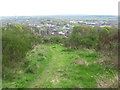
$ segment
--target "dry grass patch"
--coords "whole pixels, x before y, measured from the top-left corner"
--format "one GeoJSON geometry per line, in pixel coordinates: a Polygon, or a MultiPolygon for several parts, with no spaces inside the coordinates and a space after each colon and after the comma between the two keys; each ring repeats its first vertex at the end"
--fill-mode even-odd
{"type": "Polygon", "coordinates": [[[55,85],[59,83],[60,82],[60,78],[56,76],[53,80],[50,81],[55,85]]]}
{"type": "Polygon", "coordinates": [[[118,88],[118,76],[116,74],[114,78],[109,78],[106,76],[96,77],[96,80],[99,88],[118,88]]]}

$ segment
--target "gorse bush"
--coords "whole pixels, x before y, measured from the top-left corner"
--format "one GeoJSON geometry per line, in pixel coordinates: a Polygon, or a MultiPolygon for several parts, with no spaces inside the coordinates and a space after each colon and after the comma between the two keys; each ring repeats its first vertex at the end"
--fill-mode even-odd
{"type": "Polygon", "coordinates": [[[55,36],[50,38],[50,42],[54,44],[61,44],[65,42],[66,40],[67,39],[63,37],[59,37],[55,36]]]}
{"type": "Polygon", "coordinates": [[[28,50],[29,51],[31,48],[32,50],[33,45],[37,44],[41,42],[41,39],[37,37],[35,37],[31,31],[31,30],[28,26],[26,29],[26,26],[19,25],[15,25],[9,24],[8,25],[3,27],[2,30],[2,44],[3,48],[2,46],[3,57],[2,61],[3,69],[3,78],[4,78],[6,74],[7,76],[7,68],[8,68],[12,67],[10,68],[16,67],[19,63],[20,62],[24,62],[24,59],[23,59],[25,56],[28,50]]]}
{"type": "Polygon", "coordinates": [[[49,38],[42,38],[42,43],[45,44],[64,44],[65,43],[67,39],[64,37],[56,36],[52,36],[49,38]]]}
{"type": "Polygon", "coordinates": [[[99,35],[98,37],[97,32],[92,26],[84,25],[76,25],[73,29],[73,30],[70,37],[69,38],[67,43],[66,41],[66,45],[70,46],[70,47],[75,49],[87,47],[85,48],[96,48],[97,44],[98,46],[99,39],[99,35]]]}
{"type": "Polygon", "coordinates": [[[105,26],[107,27],[103,27],[105,28],[101,29],[99,33],[100,33],[99,37],[100,37],[99,41],[100,39],[100,44],[101,50],[110,50],[108,51],[116,50],[117,52],[118,42],[118,29],[109,27],[105,26]]]}
{"type": "MultiPolygon", "coordinates": [[[[98,50],[105,49],[105,48],[110,49],[109,47],[111,46],[111,47],[114,45],[111,45],[116,43],[117,45],[117,38],[118,40],[117,33],[117,29],[115,28],[113,28],[106,26],[103,28],[98,27],[94,27],[86,25],[77,25],[75,26],[74,26],[73,30],[69,38],[68,37],[68,41],[65,44],[66,46],[71,48],[73,49],[86,48],[90,48],[98,50]]],[[[115,48],[117,48],[116,46],[115,48]]]]}

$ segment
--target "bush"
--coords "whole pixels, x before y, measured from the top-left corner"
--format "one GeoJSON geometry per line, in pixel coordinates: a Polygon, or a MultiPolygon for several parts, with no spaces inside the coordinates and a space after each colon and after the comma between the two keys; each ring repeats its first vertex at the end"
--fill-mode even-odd
{"type": "Polygon", "coordinates": [[[17,66],[19,62],[24,62],[24,59],[23,58],[25,57],[27,50],[28,52],[31,48],[32,50],[33,45],[35,45],[41,42],[41,39],[33,35],[33,33],[32,33],[30,28],[28,27],[27,29],[25,26],[19,25],[8,24],[7,26],[2,27],[2,47],[3,45],[2,49],[3,57],[2,61],[3,69],[3,77],[4,79],[9,71],[7,71],[8,69],[6,68],[13,68],[17,66]]]}
{"type": "Polygon", "coordinates": [[[118,37],[117,36],[117,29],[115,28],[113,28],[106,26],[104,28],[94,27],[86,25],[76,25],[73,29],[73,30],[70,36],[65,44],[68,48],[69,47],[73,49],[86,48],[90,48],[98,50],[99,50],[103,49],[102,50],[106,48],[110,50],[110,48],[116,47],[117,49],[117,45],[115,46],[112,45],[116,43],[117,44],[118,37]]]}
{"type": "Polygon", "coordinates": [[[55,37],[51,37],[50,40],[51,43],[58,44],[64,43],[66,40],[66,38],[61,37],[57,36],[59,37],[53,36],[55,37]]]}
{"type": "Polygon", "coordinates": [[[70,38],[69,38],[67,43],[70,44],[71,48],[77,49],[80,48],[84,47],[89,48],[96,48],[98,44],[99,40],[98,41],[99,37],[96,33],[98,32],[91,26],[83,25],[78,25],[74,27],[72,32],[70,38]]]}

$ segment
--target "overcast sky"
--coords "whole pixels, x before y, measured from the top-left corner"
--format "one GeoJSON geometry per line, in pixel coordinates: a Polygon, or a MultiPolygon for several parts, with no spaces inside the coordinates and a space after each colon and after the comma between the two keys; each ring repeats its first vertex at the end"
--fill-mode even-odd
{"type": "Polygon", "coordinates": [[[52,15],[69,14],[76,14],[93,15],[117,15],[118,13],[118,1],[120,0],[0,0],[0,16],[18,16],[35,15],[52,15]]]}

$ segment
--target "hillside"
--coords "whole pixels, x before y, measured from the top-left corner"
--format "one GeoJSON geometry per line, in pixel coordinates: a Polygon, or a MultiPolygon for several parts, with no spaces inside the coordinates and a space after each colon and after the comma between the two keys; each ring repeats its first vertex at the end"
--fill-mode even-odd
{"type": "Polygon", "coordinates": [[[24,88],[68,88],[92,88],[103,87],[101,88],[110,87],[116,87],[117,85],[117,72],[116,68],[112,67],[109,65],[105,66],[105,65],[101,63],[101,58],[95,50],[89,49],[74,50],[70,50],[60,45],[36,45],[33,50],[28,52],[26,58],[26,63],[30,63],[29,64],[28,68],[22,67],[20,67],[15,70],[12,71],[14,71],[16,75],[15,76],[16,78],[9,82],[5,82],[3,83],[3,87],[8,88],[6,87],[13,88],[17,88],[15,87],[24,88]]]}
{"type": "Polygon", "coordinates": [[[37,36],[35,31],[33,31],[31,27],[26,25],[12,24],[6,24],[8,25],[2,27],[2,56],[2,80],[3,88],[117,88],[118,86],[118,51],[118,38],[119,38],[117,34],[118,32],[117,28],[113,27],[106,26],[102,28],[98,27],[94,27],[87,25],[75,25],[72,30],[68,37],[60,36],[62,35],[54,36],[50,36],[49,38],[43,37],[45,34],[42,37],[42,34],[38,35],[37,36]]]}

